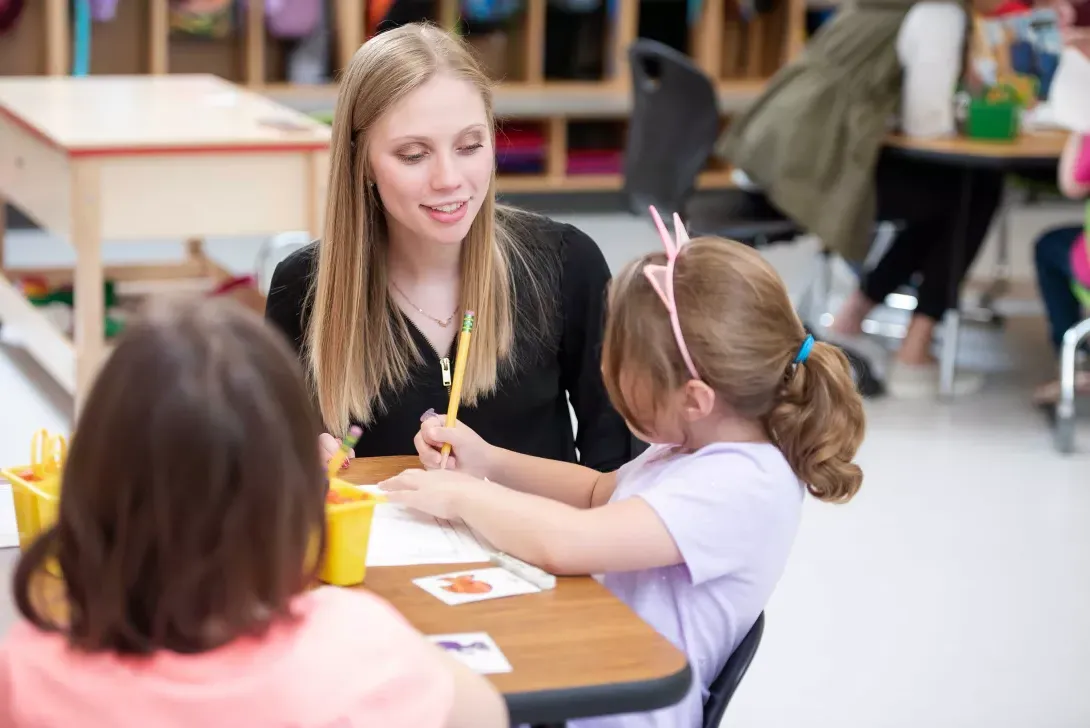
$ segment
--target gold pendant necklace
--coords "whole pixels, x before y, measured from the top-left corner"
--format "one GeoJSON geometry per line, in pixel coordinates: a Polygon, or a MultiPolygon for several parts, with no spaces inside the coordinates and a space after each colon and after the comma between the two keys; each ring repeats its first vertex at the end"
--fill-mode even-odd
{"type": "Polygon", "coordinates": [[[393,280],[389,280],[391,285],[410,306],[416,310],[422,315],[444,328],[448,327],[452,322],[457,312],[457,310],[450,315],[445,320],[434,317],[426,312],[414,303],[408,297],[393,280]]]}

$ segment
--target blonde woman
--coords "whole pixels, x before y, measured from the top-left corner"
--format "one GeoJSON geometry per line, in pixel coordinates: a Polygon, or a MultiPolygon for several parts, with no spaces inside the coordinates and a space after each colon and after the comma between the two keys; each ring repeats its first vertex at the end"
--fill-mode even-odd
{"type": "Polygon", "coordinates": [[[364,429],[353,456],[415,454],[414,438],[426,411],[446,411],[455,343],[463,310],[475,310],[477,320],[464,386],[460,419],[493,443],[526,454],[575,462],[608,471],[631,459],[637,444],[609,403],[598,368],[609,270],[597,245],[577,228],[496,204],[494,125],[490,84],[462,41],[432,26],[412,24],[377,35],[360,48],[342,77],[333,128],[328,206],[324,239],[290,256],[275,269],[265,315],[294,342],[306,366],[325,430],[319,439],[326,460],[335,454],[339,439],[354,422],[364,429]],[[579,425],[576,438],[568,407],[569,397],[579,425]]]}

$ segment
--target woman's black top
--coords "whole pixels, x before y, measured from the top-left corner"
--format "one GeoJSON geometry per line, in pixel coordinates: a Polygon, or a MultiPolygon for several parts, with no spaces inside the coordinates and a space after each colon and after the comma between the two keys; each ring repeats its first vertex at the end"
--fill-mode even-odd
{"type": "MultiPolygon", "coordinates": [[[[481,397],[475,406],[461,405],[458,418],[490,443],[517,452],[562,461],[577,461],[601,471],[615,470],[643,449],[609,402],[599,370],[609,269],[601,252],[592,239],[573,226],[528,213],[517,213],[513,230],[528,245],[531,271],[545,289],[545,305],[555,303],[555,311],[542,311],[527,296],[528,287],[515,276],[516,313],[515,368],[501,365],[496,391],[481,397]],[[574,435],[568,404],[569,397],[578,422],[578,435],[574,435]]],[[[416,454],[413,439],[419,429],[421,415],[430,408],[442,414],[448,407],[449,393],[443,379],[441,361],[427,339],[406,318],[407,328],[422,357],[411,369],[407,386],[385,399],[389,404],[365,430],[354,450],[358,457],[416,454]]],[[[265,317],[283,331],[301,353],[308,312],[305,307],[311,277],[318,267],[316,242],[283,260],[272,275],[265,317]]],[[[453,368],[456,341],[448,358],[453,368]]],[[[391,303],[395,315],[403,314],[391,303]]]]}

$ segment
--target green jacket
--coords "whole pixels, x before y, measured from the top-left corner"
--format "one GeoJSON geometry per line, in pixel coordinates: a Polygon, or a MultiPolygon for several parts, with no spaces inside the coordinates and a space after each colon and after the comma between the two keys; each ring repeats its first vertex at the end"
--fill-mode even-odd
{"type": "Polygon", "coordinates": [[[787,216],[823,240],[824,244],[850,260],[863,260],[870,245],[876,212],[875,167],[885,138],[900,102],[903,72],[896,50],[897,35],[908,11],[917,0],[860,0],[845,4],[809,44],[798,59],[781,69],[758,100],[744,113],[735,119],[717,145],[715,153],[744,171],[787,216]]]}

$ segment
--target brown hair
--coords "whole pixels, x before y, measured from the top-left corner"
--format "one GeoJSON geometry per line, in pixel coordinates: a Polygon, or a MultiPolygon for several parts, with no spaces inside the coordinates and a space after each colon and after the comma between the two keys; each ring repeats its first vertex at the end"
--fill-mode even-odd
{"type": "MultiPolygon", "coordinates": [[[[703,236],[685,245],[674,266],[674,290],[683,337],[700,377],[738,416],[762,422],[770,438],[811,493],[822,500],[841,502],[849,500],[861,486],[862,470],[851,461],[862,441],[865,426],[862,402],[853,385],[848,362],[838,348],[816,341],[804,364],[793,363],[807,334],[793,307],[782,280],[758,252],[739,243],[703,236]]],[[[665,253],[653,253],[631,263],[616,279],[611,288],[603,356],[603,377],[615,408],[637,428],[646,430],[620,384],[622,372],[633,375],[654,394],[673,391],[691,379],[676,342],[667,310],[642,271],[646,264],[665,264],[665,253]]],[[[658,408],[661,396],[652,403],[658,408]]]]}
{"type": "MultiPolygon", "coordinates": [[[[329,432],[342,436],[352,418],[366,424],[385,409],[389,396],[406,384],[411,364],[421,358],[404,320],[389,295],[386,260],[388,234],[379,196],[373,186],[368,154],[368,131],[392,106],[440,72],[467,79],[482,95],[494,144],[494,122],[491,84],[470,50],[459,38],[428,24],[409,24],[374,36],[357,51],[342,76],[332,131],[331,162],[324,236],[320,244],[317,275],[310,292],[311,305],[305,338],[309,375],[324,423],[329,432]]],[[[533,300],[523,303],[534,309],[547,307],[537,275],[516,275],[527,270],[526,250],[510,224],[519,215],[496,204],[494,170],[487,193],[463,243],[461,257],[461,307],[478,313],[464,382],[463,401],[471,405],[496,387],[498,367],[511,362],[514,337],[514,280],[528,288],[533,300]]]]}
{"type": "Polygon", "coordinates": [[[75,648],[144,655],[160,649],[189,654],[210,649],[243,635],[261,634],[275,619],[290,616],[290,601],[312,581],[324,539],[325,482],[314,437],[317,424],[296,357],[285,342],[254,315],[234,305],[216,302],[158,308],[128,329],[100,373],[80,415],[64,471],[58,521],[23,553],[14,578],[15,601],[24,618],[43,630],[63,633],[75,648]],[[63,573],[67,616],[43,607],[41,569],[55,556],[63,573]]]}

